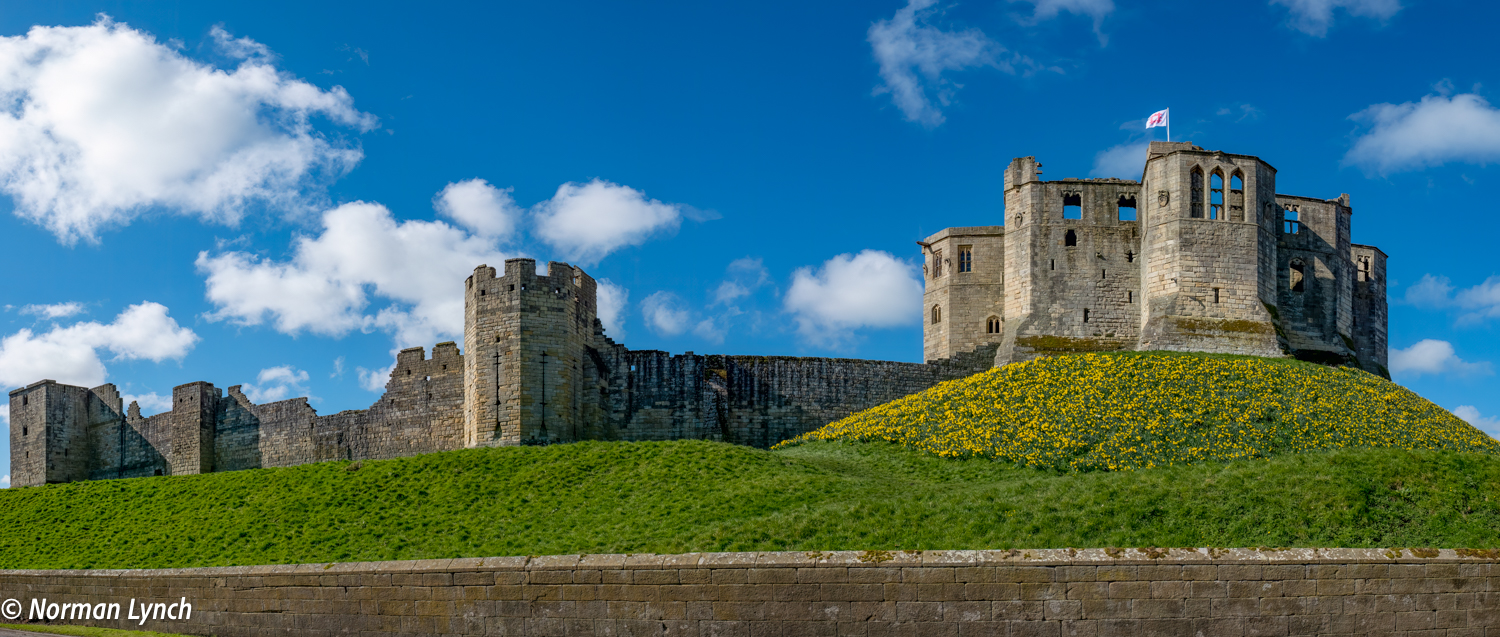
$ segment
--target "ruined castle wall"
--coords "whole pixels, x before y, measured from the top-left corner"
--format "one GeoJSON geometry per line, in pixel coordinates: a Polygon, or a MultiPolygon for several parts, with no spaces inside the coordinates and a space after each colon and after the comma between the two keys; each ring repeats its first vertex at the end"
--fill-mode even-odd
{"type": "Polygon", "coordinates": [[[1347,334],[1352,308],[1348,305],[1352,300],[1352,287],[1347,265],[1349,250],[1349,208],[1336,201],[1279,195],[1276,203],[1296,221],[1282,220],[1282,231],[1278,244],[1278,308],[1283,329],[1293,350],[1343,351],[1347,349],[1342,342],[1342,335],[1347,334]]]}
{"type": "Polygon", "coordinates": [[[1389,377],[1387,366],[1388,349],[1387,332],[1388,318],[1386,280],[1386,255],[1376,247],[1353,244],[1351,261],[1354,268],[1352,302],[1351,335],[1360,364],[1368,371],[1389,377]]]}
{"type": "Polygon", "coordinates": [[[605,391],[601,397],[607,413],[606,421],[579,431],[579,438],[630,440],[708,439],[765,447],[812,430],[854,413],[931,387],[939,382],[960,378],[991,368],[994,345],[928,364],[848,359],[672,354],[659,351],[631,351],[605,339],[596,350],[603,362],[605,391]]]}

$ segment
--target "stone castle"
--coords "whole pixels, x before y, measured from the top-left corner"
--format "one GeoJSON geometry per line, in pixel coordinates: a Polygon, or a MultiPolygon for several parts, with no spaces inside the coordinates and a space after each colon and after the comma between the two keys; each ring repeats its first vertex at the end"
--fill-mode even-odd
{"type": "Polygon", "coordinates": [[[204,381],[174,387],[172,411],[145,417],[110,384],[90,389],[44,380],[10,392],[12,486],[158,475],[184,475],[335,460],[380,459],[463,448],[599,440],[708,439],[765,447],[860,410],[998,365],[1058,353],[1136,349],[1184,350],[1296,357],[1332,364],[1353,364],[1383,375],[1386,356],[1385,255],[1376,248],[1351,244],[1349,197],[1325,200],[1275,194],[1275,169],[1255,157],[1207,151],[1187,143],[1152,143],[1142,182],[1113,179],[1039,181],[1040,164],[1030,157],[1013,160],[1005,175],[1006,226],[949,228],[923,241],[925,281],[924,364],[846,359],[705,355],[630,350],[608,338],[596,316],[596,282],[579,268],[553,261],[542,275],[532,259],[508,259],[502,273],[481,264],[465,282],[464,349],[451,342],[400,351],[383,396],[369,408],[319,416],[303,398],[257,405],[233,385],[226,392],[204,381]]]}

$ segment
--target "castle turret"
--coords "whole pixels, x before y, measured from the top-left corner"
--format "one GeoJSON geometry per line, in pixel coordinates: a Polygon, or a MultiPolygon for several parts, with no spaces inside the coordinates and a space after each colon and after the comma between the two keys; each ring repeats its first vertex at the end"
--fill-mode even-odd
{"type": "Polygon", "coordinates": [[[12,485],[18,487],[89,479],[98,452],[91,435],[95,429],[104,425],[115,425],[122,421],[120,397],[115,385],[107,384],[92,389],[61,384],[51,380],[44,380],[10,392],[11,466],[12,485]]]}
{"type": "Polygon", "coordinates": [[[216,421],[216,413],[221,395],[218,389],[210,383],[199,381],[173,387],[173,407],[170,417],[170,451],[164,454],[170,475],[193,475],[213,472],[213,467],[216,421]]]}
{"type": "Polygon", "coordinates": [[[495,277],[495,269],[481,265],[466,282],[465,325],[465,445],[472,446],[527,444],[577,440],[582,427],[585,374],[596,321],[595,282],[581,270],[565,263],[549,262],[547,275],[538,275],[533,259],[507,259],[503,276],[495,277]]]}
{"type": "Polygon", "coordinates": [[[1138,349],[1149,350],[1201,351],[1269,356],[1282,356],[1272,313],[1278,302],[1276,281],[1275,168],[1255,157],[1204,150],[1189,143],[1151,142],[1142,187],[1146,203],[1141,209],[1143,239],[1141,264],[1142,332],[1138,349]]]}

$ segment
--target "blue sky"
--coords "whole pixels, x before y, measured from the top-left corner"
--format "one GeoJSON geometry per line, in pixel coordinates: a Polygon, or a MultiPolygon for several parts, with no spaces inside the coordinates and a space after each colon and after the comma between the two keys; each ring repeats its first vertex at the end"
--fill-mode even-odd
{"type": "Polygon", "coordinates": [[[1013,156],[1037,155],[1049,176],[1139,176],[1148,114],[1171,107],[1174,139],[1262,157],[1277,168],[1280,192],[1329,198],[1352,194],[1355,238],[1390,254],[1391,342],[1396,380],[1493,432],[1500,431],[1494,362],[1500,360],[1500,269],[1491,244],[1500,226],[1484,201],[1500,184],[1500,128],[1493,6],[1453,2],[1389,0],[1277,0],[1267,3],[1130,2],[1125,0],[912,1],[800,3],[336,3],[0,2],[0,268],[0,383],[14,388],[44,377],[82,385],[113,381],[153,413],[176,384],[203,379],[268,400],[307,394],[321,413],[369,406],[397,348],[461,339],[461,279],[476,265],[518,255],[576,262],[607,283],[610,333],[635,349],[753,354],[831,355],[914,361],[921,359],[917,239],[948,226],[1002,223],[1001,171],[1013,156]]]}

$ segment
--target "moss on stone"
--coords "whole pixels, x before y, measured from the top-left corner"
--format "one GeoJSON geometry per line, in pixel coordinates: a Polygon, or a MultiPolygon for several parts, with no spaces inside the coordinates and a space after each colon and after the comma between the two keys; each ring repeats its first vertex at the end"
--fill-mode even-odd
{"type": "Polygon", "coordinates": [[[1258,334],[1270,335],[1275,333],[1275,326],[1264,322],[1245,320],[1232,320],[1205,318],[1173,317],[1173,324],[1182,330],[1203,332],[1207,331],[1231,333],[1258,334]]]}
{"type": "Polygon", "coordinates": [[[1125,348],[1125,342],[1115,339],[1089,338],[1082,338],[1055,336],[1028,336],[1016,338],[1016,346],[1039,351],[1074,352],[1095,352],[1120,350],[1125,348]]]}

